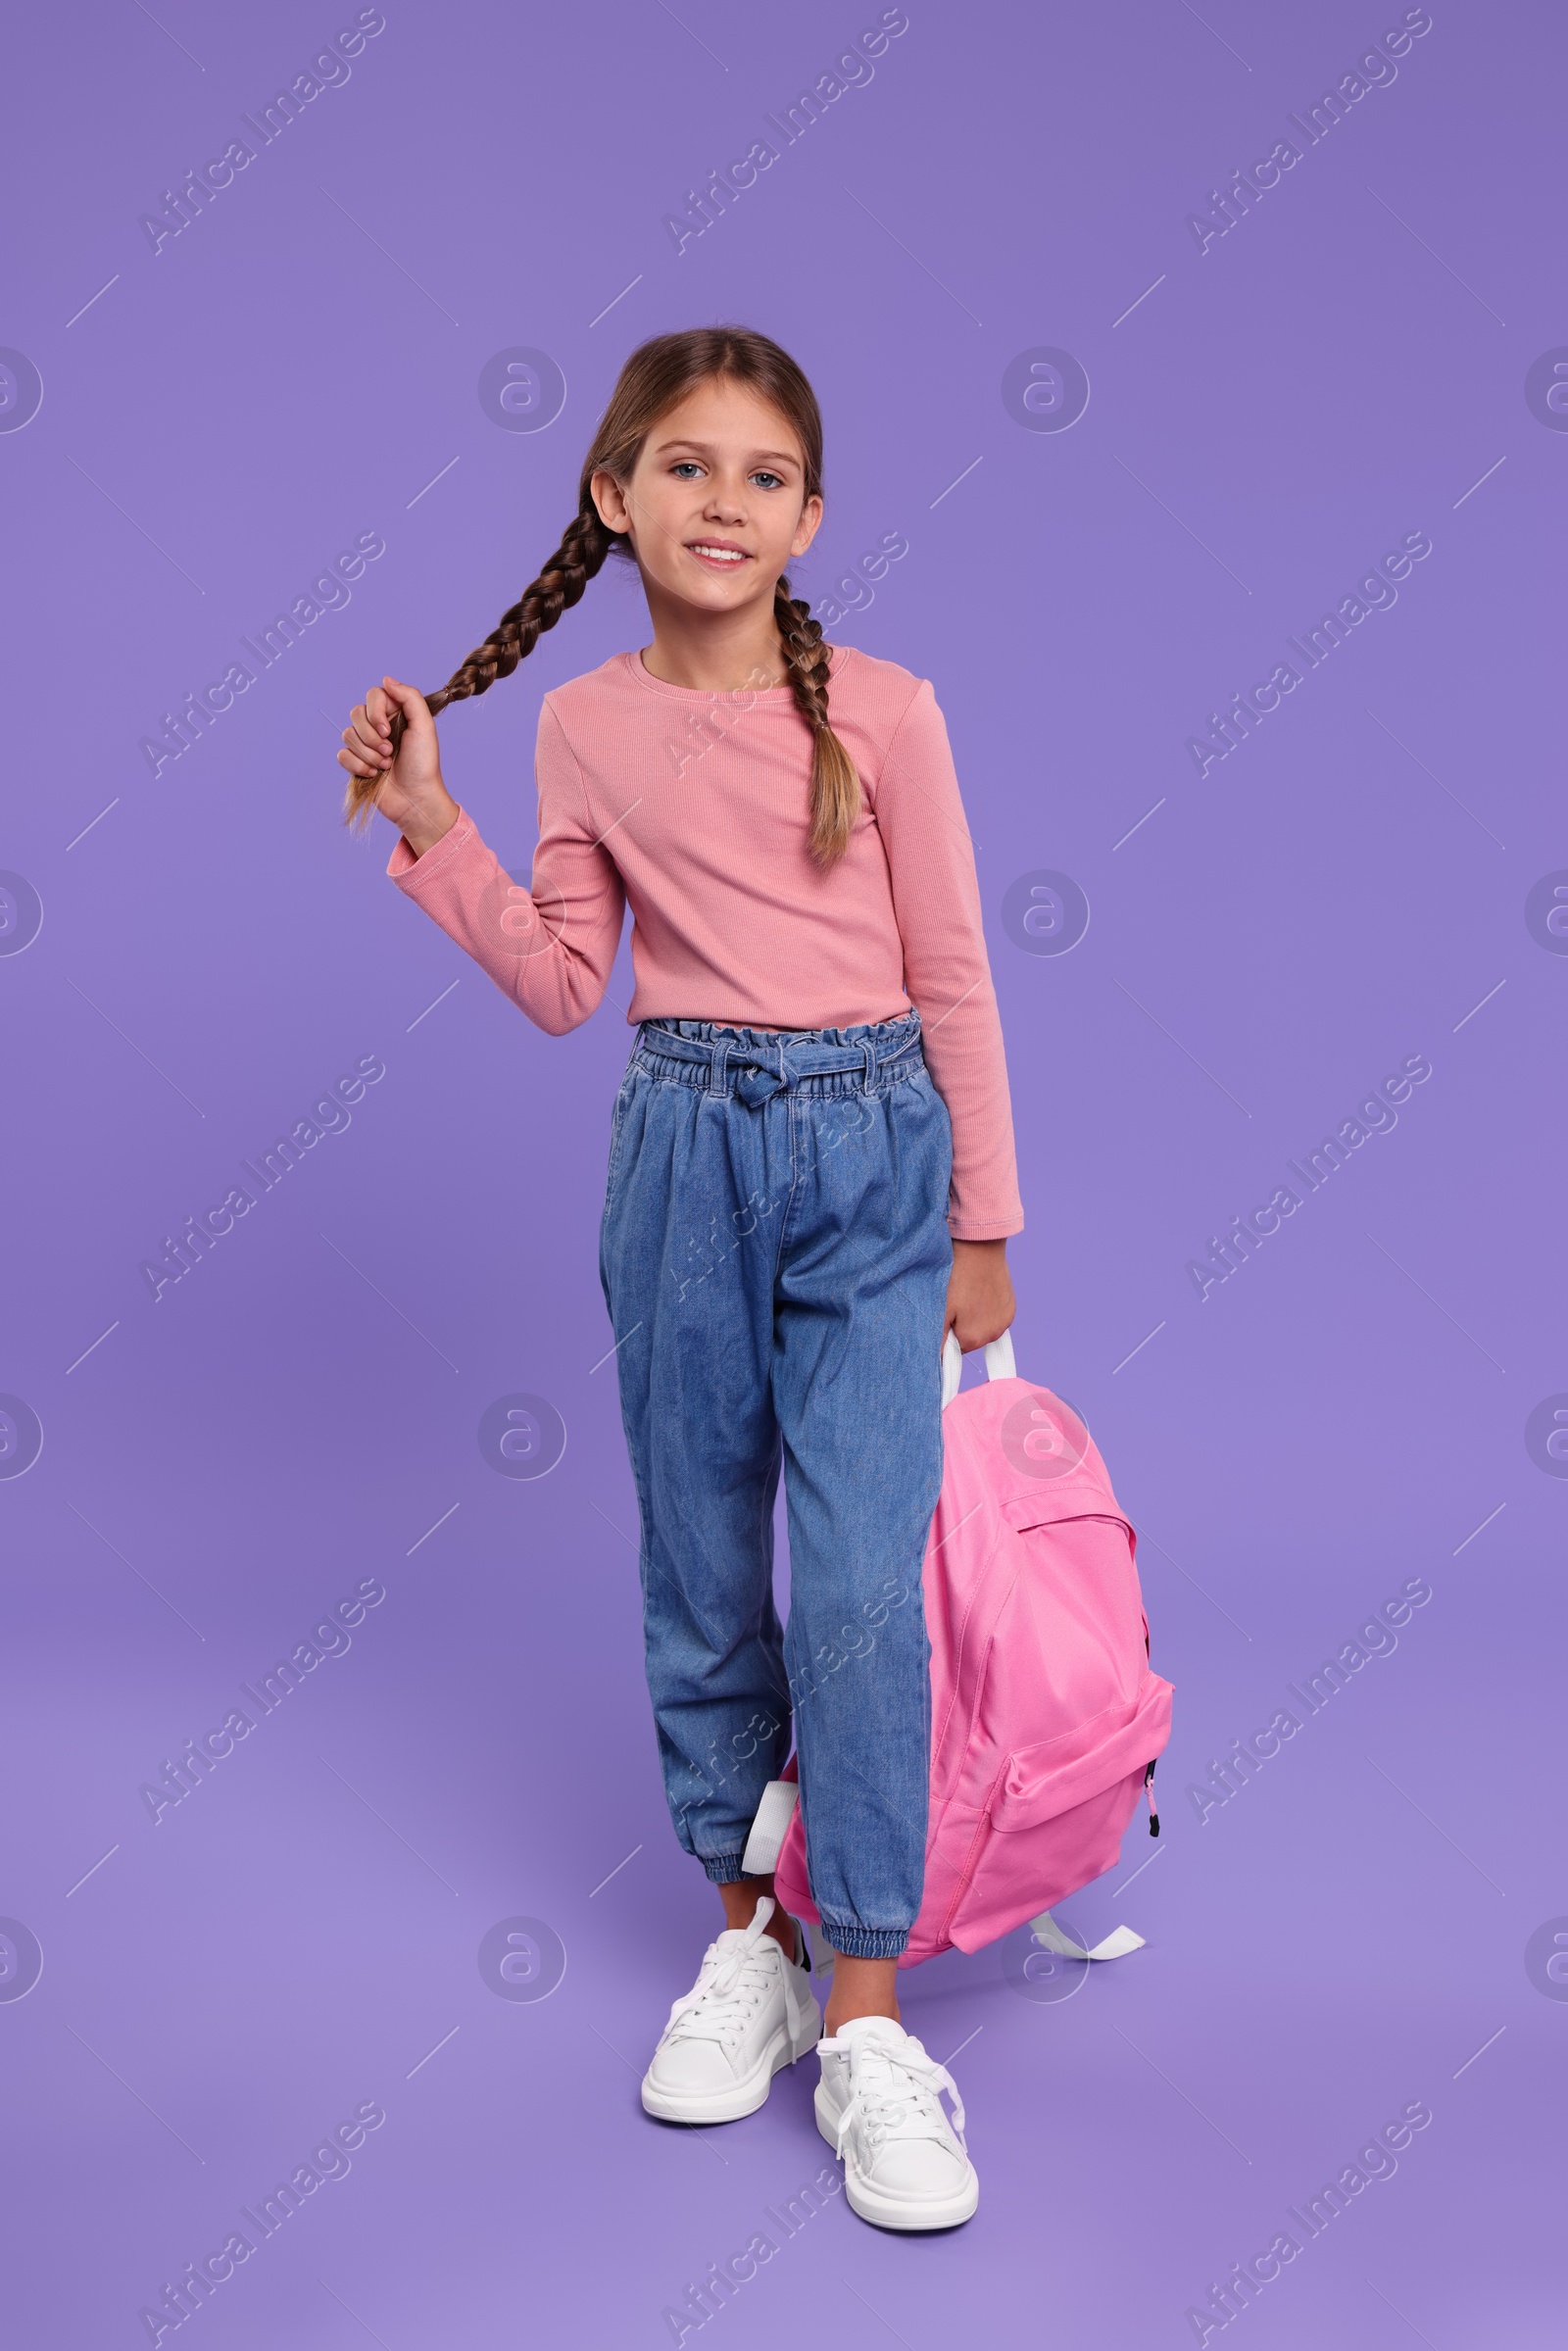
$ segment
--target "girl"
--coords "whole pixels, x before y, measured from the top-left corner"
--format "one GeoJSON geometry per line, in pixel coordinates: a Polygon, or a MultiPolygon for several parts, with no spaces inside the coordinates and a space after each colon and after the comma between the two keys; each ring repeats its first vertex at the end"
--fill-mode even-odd
{"type": "Polygon", "coordinates": [[[631,903],[635,1038],[612,1116],[599,1258],[640,1512],[646,1660],[663,1780],[677,1838],[717,1888],[727,1922],[672,2010],[642,2085],[649,2113],[693,2124],[737,2119],[763,2104],[775,2071],[819,2046],[818,2126],[843,2159],[852,2208],[885,2227],[924,2230],[968,2219],[979,2200],[956,2084],[900,2025],[895,1971],[921,1902],[931,1728],[921,1565],[941,1480],[940,1355],[948,1328],[971,1350],[1002,1335],[1015,1312],[1004,1241],[1022,1228],[1003,1043],[985,949],[974,861],[944,722],[929,683],[855,648],[829,645],[784,573],[809,548],[823,513],[821,415],[801,368],[766,336],[726,325],[656,336],[627,360],[581,470],[578,511],[540,575],[443,689],[428,698],[389,675],[355,708],[341,753],[353,819],[378,808],[400,831],[386,871],[541,1028],[561,1035],[599,1005],[631,903]],[[613,553],[638,566],[654,639],[544,696],[537,741],[539,840],[528,891],[514,885],[443,782],[433,713],[510,674],[613,553]],[[790,1753],[794,1729],[812,1896],[834,1954],[825,2039],[801,1928],[742,1863],[754,1813],[790,1753]],[[792,1602],[783,1634],[771,1599],[772,1509],[785,1461],[792,1602]]]}

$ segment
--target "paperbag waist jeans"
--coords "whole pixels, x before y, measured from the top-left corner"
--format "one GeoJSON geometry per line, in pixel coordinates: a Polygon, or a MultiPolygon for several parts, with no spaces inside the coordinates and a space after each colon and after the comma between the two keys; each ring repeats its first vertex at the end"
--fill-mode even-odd
{"type": "Polygon", "coordinates": [[[948,1220],[953,1130],[924,1059],[917,1010],[884,1022],[783,1033],[691,1019],[641,1024],[613,1110],[599,1268],[614,1333],[623,1421],[639,1501],[646,1663],[666,1796],[679,1841],[716,1883],[736,1880],[757,1804],[797,1744],[809,1884],[829,1942],[846,1956],[898,1957],[922,1897],[931,1732],[929,1659],[920,1572],[942,1476],[941,1347],[953,1249],[948,1220]],[[773,1508],[783,1468],[792,1575],[788,1626],[781,1630],[772,1595],[773,1508]]]}

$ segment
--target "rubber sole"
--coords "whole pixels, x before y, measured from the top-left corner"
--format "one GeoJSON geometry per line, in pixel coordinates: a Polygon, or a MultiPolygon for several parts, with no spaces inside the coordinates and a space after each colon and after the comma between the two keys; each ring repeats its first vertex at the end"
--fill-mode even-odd
{"type": "Polygon", "coordinates": [[[657,2119],[691,2124],[707,2124],[740,2120],[757,2111],[766,2102],[774,2074],[814,2050],[821,2033],[821,2010],[813,1999],[806,2017],[804,2033],[793,2045],[786,2030],[778,2034],[754,2072],[721,2094],[704,2093],[679,2094],[660,2089],[644,2077],[641,2093],[644,2110],[657,2119]]]}
{"type": "MultiPolygon", "coordinates": [[[[889,2196],[863,2180],[845,2153],[845,2197],[858,2216],[880,2228],[908,2232],[935,2230],[959,2226],[973,2217],[978,2207],[979,2181],[971,2164],[966,2184],[955,2195],[942,2199],[914,2200],[889,2196]]],[[[831,2105],[824,2102],[823,2085],[819,2084],[812,2103],[819,2132],[831,2147],[837,2147],[837,2132],[831,2105]]]]}

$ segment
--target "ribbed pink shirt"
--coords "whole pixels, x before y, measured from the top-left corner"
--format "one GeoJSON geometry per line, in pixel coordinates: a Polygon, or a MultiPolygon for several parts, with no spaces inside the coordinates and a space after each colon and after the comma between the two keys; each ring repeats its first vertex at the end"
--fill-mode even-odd
{"type": "Polygon", "coordinates": [[[539,1027],[559,1035],[584,1022],[602,1001],[630,903],[635,986],[627,1019],[684,1018],[797,1029],[884,1021],[918,1005],[928,1065],[951,1117],[955,1145],[949,1225],[956,1239],[1001,1239],[1023,1229],[1003,1037],[985,945],[974,857],[944,720],[929,681],[852,646],[832,652],[830,717],[861,779],[863,804],[844,857],[825,874],[808,853],[811,736],[788,686],[721,694],[677,687],[652,676],[632,650],[543,697],[536,749],[539,836],[528,891],[512,880],[466,813],[418,859],[400,835],[386,870],[539,1027]]]}

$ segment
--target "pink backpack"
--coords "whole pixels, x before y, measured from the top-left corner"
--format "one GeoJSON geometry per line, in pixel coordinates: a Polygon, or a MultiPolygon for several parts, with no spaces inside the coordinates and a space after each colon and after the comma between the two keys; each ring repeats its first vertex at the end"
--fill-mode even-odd
{"type": "MultiPolygon", "coordinates": [[[[969,1953],[1032,1920],[1039,1943],[1079,1956],[1113,1958],[1142,1942],[1124,1927],[1086,1954],[1044,1913],[1114,1865],[1141,1789],[1148,1789],[1152,1833],[1157,1835],[1152,1773],[1169,1739],[1172,1686],[1149,1670],[1149,1631],[1134,1560],[1136,1537],[1114,1497],[1102,1459],[1080,1419],[1060,1397],[1014,1377],[1010,1338],[986,1348],[988,1384],[956,1395],[961,1358],[952,1336],[944,1361],[945,1472],[924,1559],[923,1592],[931,1646],[932,1762],[924,1897],[902,1966],[955,1946],[969,1953]]],[[[774,1868],[778,1898],[789,1911],[820,1927],[808,1887],[794,1761],[766,1791],[742,1862],[749,1874],[774,1868]]],[[[818,1932],[812,1948],[831,1962],[818,1932]]]]}

